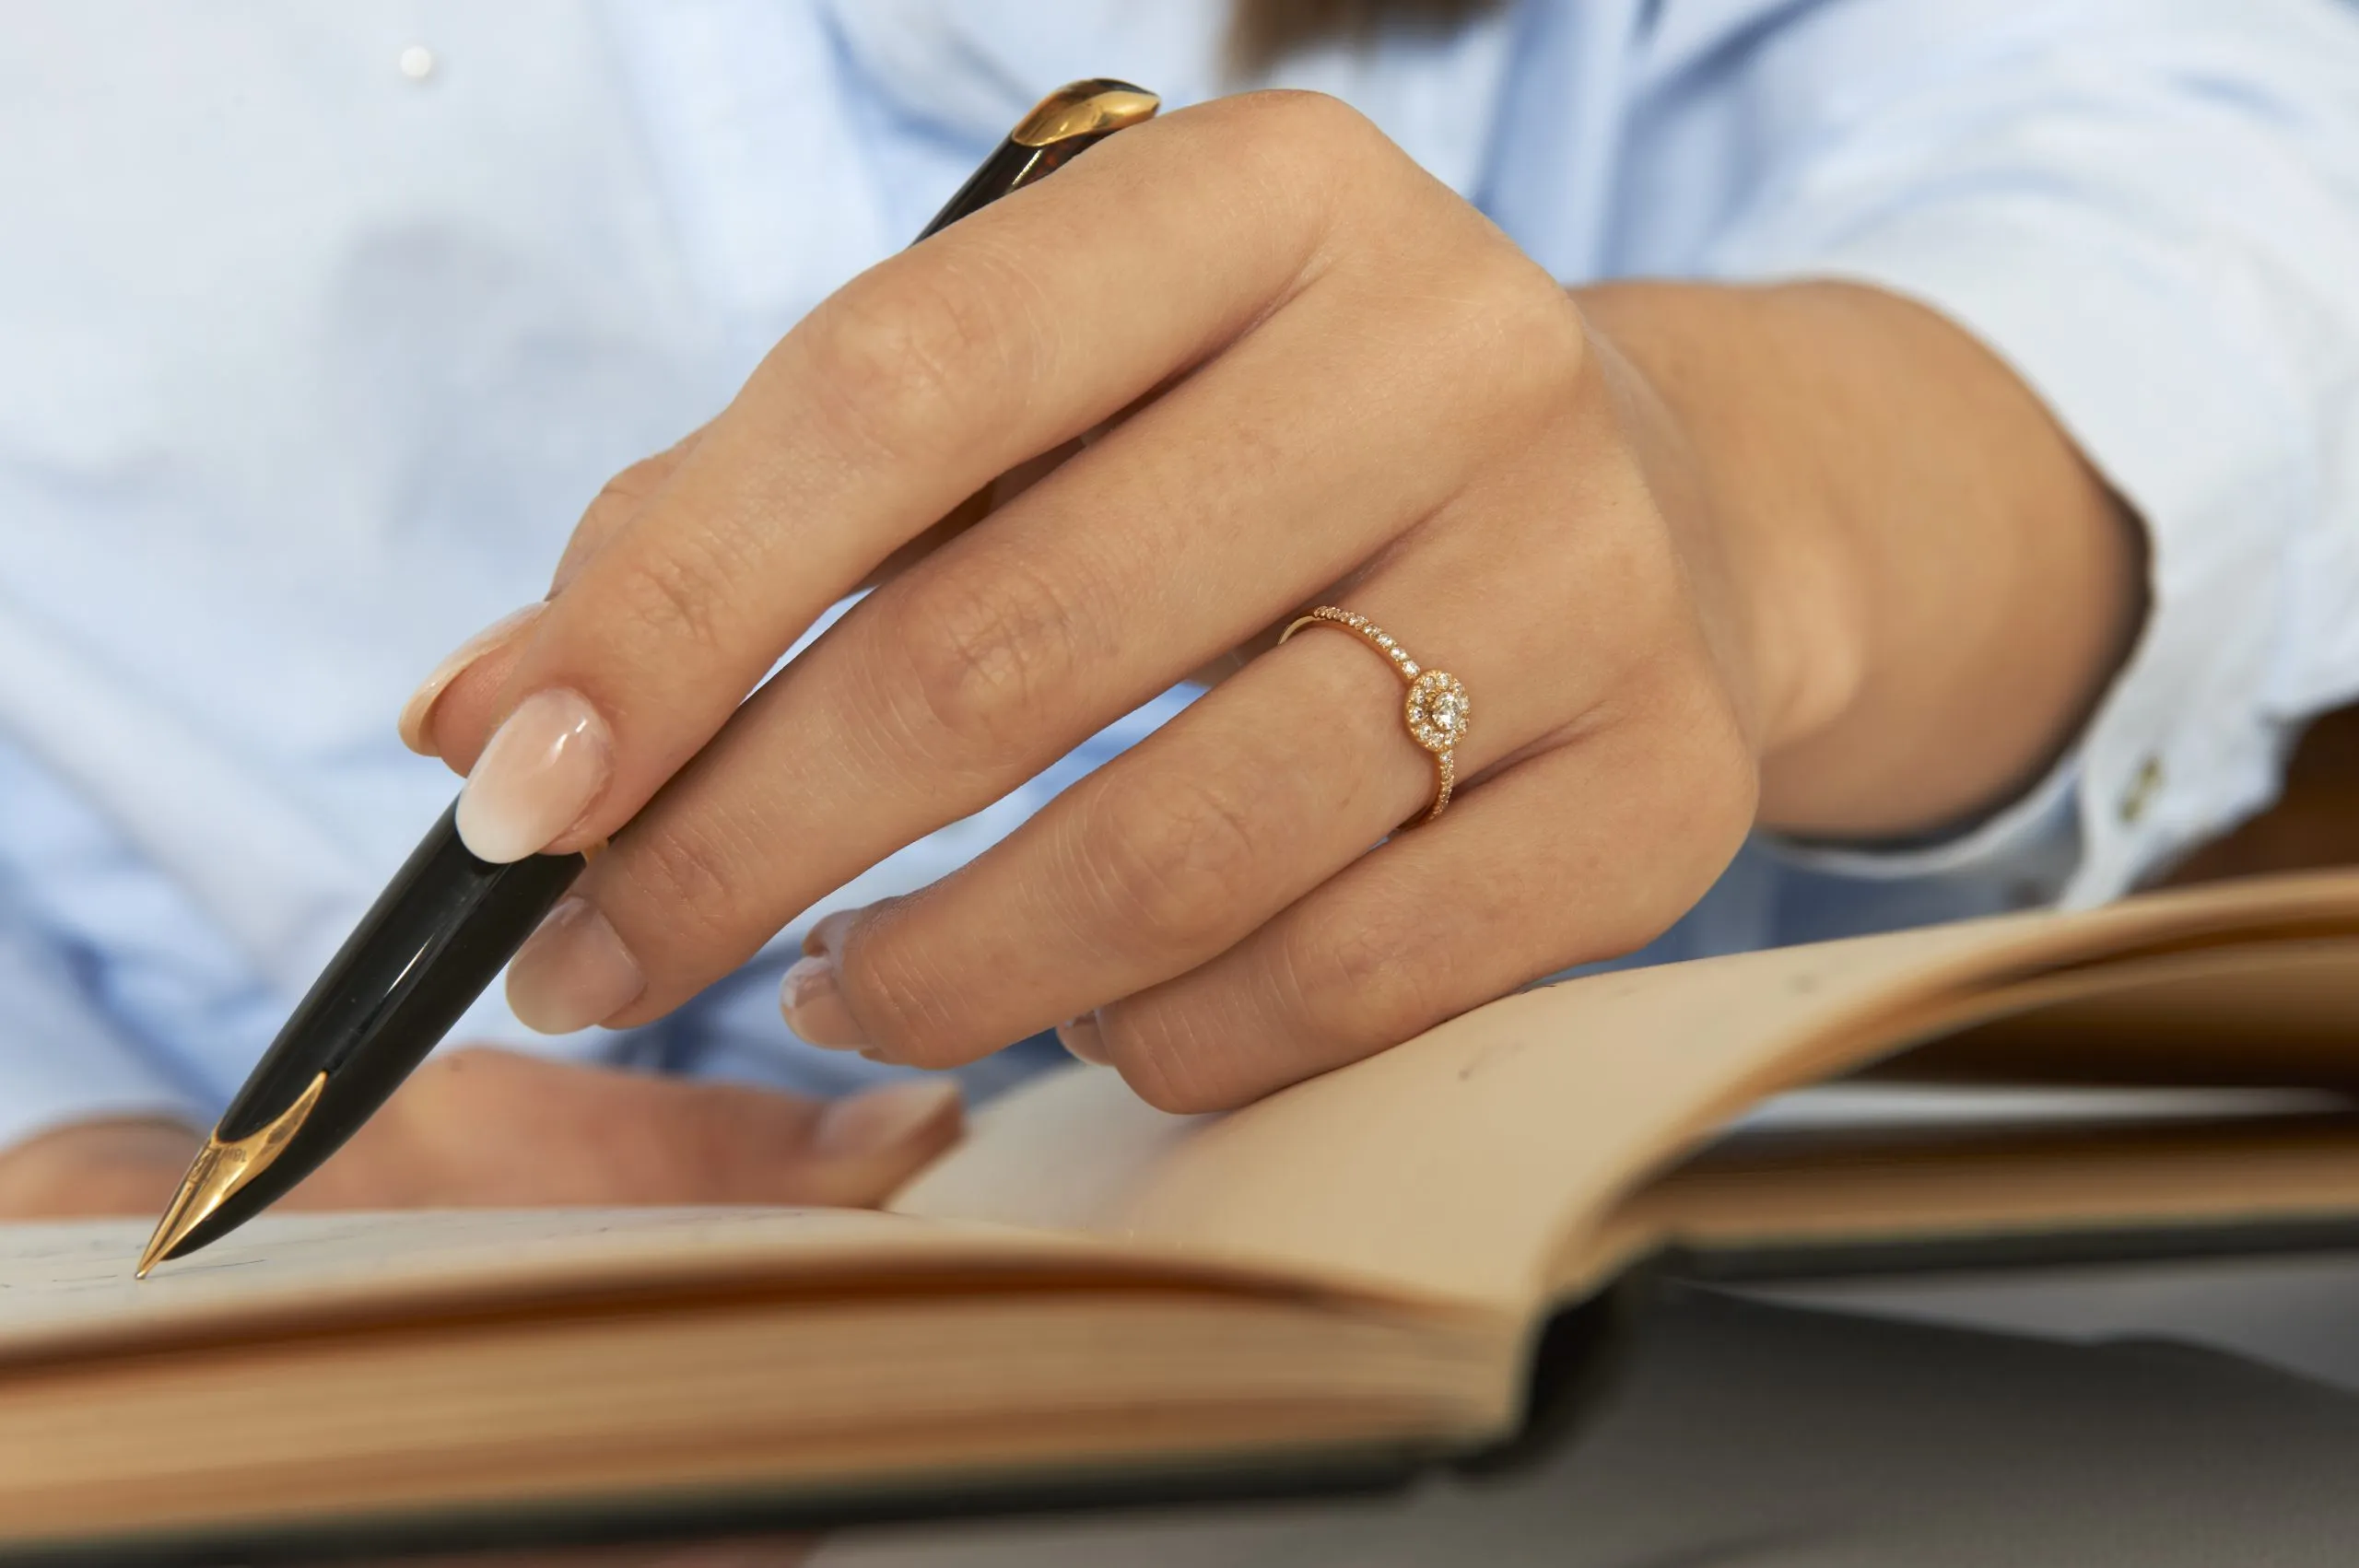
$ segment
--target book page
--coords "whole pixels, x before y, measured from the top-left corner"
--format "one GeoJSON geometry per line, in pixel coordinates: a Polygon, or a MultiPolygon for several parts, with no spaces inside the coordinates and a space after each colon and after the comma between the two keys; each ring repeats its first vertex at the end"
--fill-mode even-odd
{"type": "Polygon", "coordinates": [[[840,1209],[654,1209],[470,1211],[265,1215],[200,1253],[161,1265],[144,1281],[133,1272],[150,1223],[134,1220],[0,1225],[0,1364],[121,1347],[266,1332],[276,1327],[412,1321],[437,1313],[772,1283],[780,1293],[899,1280],[933,1289],[989,1273],[1045,1269],[1129,1278],[1180,1277],[1252,1289],[1253,1279],[1186,1270],[1168,1258],[1133,1258],[1100,1242],[840,1209]]]}
{"type": "MultiPolygon", "coordinates": [[[[2088,998],[2124,978],[2165,981],[2181,973],[2257,975],[2267,943],[2228,965],[2218,954],[2237,932],[2269,940],[2315,979],[2320,942],[2341,930],[2343,967],[2359,971],[2359,876],[2279,879],[2144,898],[2081,915],[2014,917],[1580,978],[1509,998],[1451,1021],[1402,1046],[1222,1117],[1172,1117],[1145,1107],[1109,1071],[1075,1068],[987,1110],[970,1141],[903,1191],[896,1209],[1120,1235],[1210,1254],[1297,1259],[1302,1266],[1529,1310],[1555,1281],[1555,1259],[1637,1183],[1774,1093],[1845,1072],[1931,1036],[2032,1006],[2088,998]]],[[[2306,989],[2238,981],[2244,1030],[2230,1050],[2248,1050],[2278,1022],[2315,1034],[2315,996],[2306,989]],[[2272,1021],[2272,997],[2291,1011],[2272,1021]]]]}
{"type": "Polygon", "coordinates": [[[1615,1209],[1602,1252],[1641,1250],[1669,1238],[1692,1246],[1755,1252],[1816,1242],[1851,1246],[2073,1232],[2096,1223],[2118,1235],[2132,1229],[2184,1230],[2359,1217],[2359,1127],[2346,1108],[2329,1115],[2268,1114],[2238,1121],[1966,1128],[1741,1136],[1717,1145],[1640,1188],[1615,1209]]]}
{"type": "MultiPolygon", "coordinates": [[[[889,1214],[826,1211],[620,1211],[270,1216],[140,1283],[131,1278],[147,1222],[0,1226],[0,1361],[192,1335],[234,1335],[275,1324],[367,1320],[616,1292],[761,1281],[781,1290],[885,1279],[1048,1267],[1240,1290],[1357,1289],[1527,1311],[1551,1281],[1551,1261],[1637,1184],[1771,1094],[1848,1071],[1926,1036],[2030,1006],[2091,1003],[2120,977],[2137,977],[2175,1013],[2201,1008],[2205,977],[2234,990],[2239,1055],[2294,1071],[2263,1048],[2281,1024],[2318,1057],[2356,965],[2322,943],[2332,921],[2359,927],[2359,876],[2294,878],[2134,901],[2084,916],[2017,918],[1589,977],[1503,1000],[1389,1051],[1225,1117],[1170,1117],[1144,1106],[1109,1071],[1075,1068],[988,1109],[970,1141],[907,1188],[889,1214]],[[2224,958],[2237,932],[2270,941],[2224,958]]],[[[2083,1015],[2083,1036],[2109,1038],[2083,1015]]]]}

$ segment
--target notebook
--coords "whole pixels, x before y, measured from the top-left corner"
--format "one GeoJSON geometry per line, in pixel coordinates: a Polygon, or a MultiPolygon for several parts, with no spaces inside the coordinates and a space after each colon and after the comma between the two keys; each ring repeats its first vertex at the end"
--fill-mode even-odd
{"type": "Polygon", "coordinates": [[[0,1562],[190,1564],[334,1551],[670,1537],[722,1530],[1389,1486],[1430,1467],[1502,1465],[1572,1421],[1611,1367],[1622,1302],[1661,1270],[1718,1278],[2339,1243],[2359,1235],[2359,873],[2317,873],[2148,895],[2085,914],[2022,916],[1573,979],[1505,998],[1372,1058],[1222,1116],[1172,1117],[1144,1106],[1109,1071],[1075,1064],[983,1108],[966,1140],[877,1212],[786,1210],[466,1211],[269,1217],[135,1283],[146,1221],[0,1227],[0,1562]]]}

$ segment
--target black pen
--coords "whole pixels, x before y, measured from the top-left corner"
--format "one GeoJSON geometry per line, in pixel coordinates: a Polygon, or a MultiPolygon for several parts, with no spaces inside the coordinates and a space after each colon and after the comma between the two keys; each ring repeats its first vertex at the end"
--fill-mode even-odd
{"type": "MultiPolygon", "coordinates": [[[[385,1102],[478,998],[588,863],[584,854],[534,855],[507,865],[485,861],[469,853],[455,829],[455,807],[443,813],[314,983],[232,1101],[197,1157],[141,1257],[138,1274],[217,1240],[277,1199],[326,1160],[385,1102]]],[[[1097,141],[1156,113],[1157,98],[1124,82],[1095,78],[1067,85],[1037,105],[917,237],[919,240],[1049,173],[1097,141]]]]}

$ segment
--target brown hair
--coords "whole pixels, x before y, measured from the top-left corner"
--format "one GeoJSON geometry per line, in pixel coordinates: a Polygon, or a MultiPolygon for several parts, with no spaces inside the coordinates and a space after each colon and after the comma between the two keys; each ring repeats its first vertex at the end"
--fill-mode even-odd
{"type": "Polygon", "coordinates": [[[1386,29],[1445,32],[1499,6],[1503,0],[1235,0],[1226,46],[1226,64],[1233,75],[1249,77],[1267,70],[1284,57],[1305,47],[1338,41],[1362,41],[1386,29]]]}

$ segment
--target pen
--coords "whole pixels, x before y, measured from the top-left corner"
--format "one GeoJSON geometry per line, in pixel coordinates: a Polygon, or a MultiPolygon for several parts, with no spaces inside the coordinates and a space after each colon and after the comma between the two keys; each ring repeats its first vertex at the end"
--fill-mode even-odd
{"type": "MultiPolygon", "coordinates": [[[[390,1097],[486,989],[589,862],[585,854],[534,855],[506,865],[481,860],[467,850],[455,830],[455,807],[445,811],[316,980],[230,1103],[190,1169],[139,1259],[138,1274],[217,1240],[277,1199],[326,1160],[390,1097]]],[[[1062,87],[1037,105],[918,235],[920,240],[1050,172],[1087,146],[1156,112],[1157,98],[1124,82],[1095,78],[1062,87]]]]}

